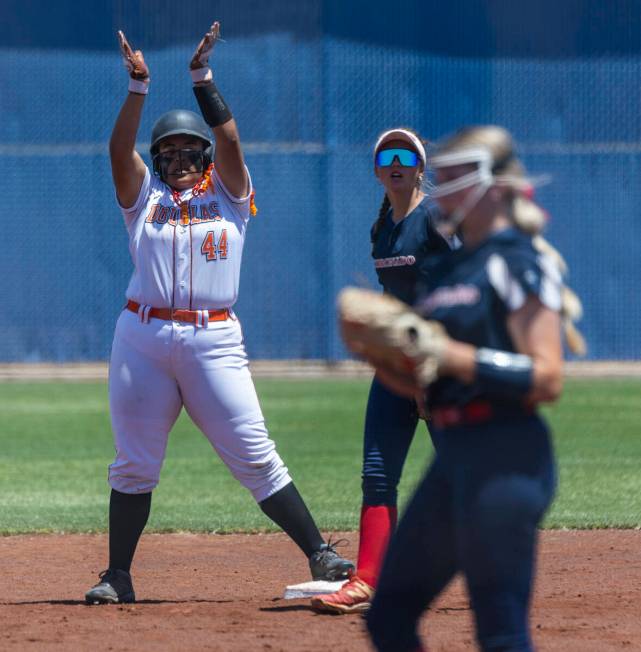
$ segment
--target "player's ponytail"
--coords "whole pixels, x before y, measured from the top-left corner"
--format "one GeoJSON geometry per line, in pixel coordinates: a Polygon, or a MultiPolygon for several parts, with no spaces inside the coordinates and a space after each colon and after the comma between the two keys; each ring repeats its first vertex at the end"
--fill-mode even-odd
{"type": "MultiPolygon", "coordinates": [[[[577,322],[582,318],[583,310],[579,296],[564,283],[561,293],[560,317],[567,346],[572,353],[578,356],[585,356],[587,352],[587,346],[583,336],[576,326],[577,322]]],[[[558,250],[554,247],[538,233],[532,239],[532,243],[535,249],[552,261],[564,278],[568,276],[568,266],[565,260],[558,250]]]]}
{"type": "Polygon", "coordinates": [[[526,194],[518,191],[513,198],[511,204],[511,217],[515,225],[521,230],[528,234],[535,235],[542,231],[547,221],[547,213],[526,194]]]}
{"type": "MultiPolygon", "coordinates": [[[[565,260],[558,250],[549,243],[541,234],[548,220],[548,215],[533,199],[533,188],[517,189],[511,203],[511,216],[515,225],[522,231],[532,236],[532,243],[535,248],[554,262],[564,279],[568,276],[568,266],[565,260]]],[[[570,289],[564,281],[561,296],[560,316],[567,346],[572,353],[578,356],[585,356],[587,352],[587,346],[583,336],[576,326],[576,322],[581,319],[583,312],[581,301],[574,291],[570,289]]]]}
{"type": "MultiPolygon", "coordinates": [[[[517,191],[511,205],[512,218],[516,227],[532,236],[532,245],[541,253],[552,260],[564,279],[568,276],[568,266],[565,260],[558,250],[540,235],[547,223],[548,215],[540,206],[533,201],[531,190],[525,192],[517,191]]],[[[586,342],[583,336],[576,326],[576,322],[581,319],[583,312],[581,301],[574,291],[570,289],[564,281],[561,296],[560,316],[567,346],[572,353],[578,356],[585,356],[587,352],[586,342]]]]}
{"type": "Polygon", "coordinates": [[[379,233],[385,220],[391,206],[391,204],[387,194],[385,194],[382,203],[380,207],[378,216],[371,230],[372,257],[374,255],[374,247],[379,233]]]}
{"type": "Polygon", "coordinates": [[[587,346],[584,337],[574,323],[582,317],[582,306],[579,298],[569,287],[564,286],[562,295],[561,318],[567,345],[571,352],[578,356],[584,357],[587,352],[587,346]]]}

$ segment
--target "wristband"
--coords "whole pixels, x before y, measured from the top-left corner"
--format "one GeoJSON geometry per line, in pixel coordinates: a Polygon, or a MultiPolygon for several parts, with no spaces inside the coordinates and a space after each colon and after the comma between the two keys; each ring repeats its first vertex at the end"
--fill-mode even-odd
{"type": "Polygon", "coordinates": [[[213,82],[213,76],[211,68],[208,66],[195,69],[190,69],[191,78],[194,84],[205,81],[208,82],[213,82]]]}
{"type": "Polygon", "coordinates": [[[232,114],[215,85],[213,81],[205,85],[199,85],[192,87],[205,122],[212,128],[222,125],[232,119],[232,114]]]}
{"type": "Polygon", "coordinates": [[[130,78],[128,88],[129,92],[144,95],[148,94],[149,83],[149,79],[141,80],[130,78]]]}
{"type": "Polygon", "coordinates": [[[481,387],[482,391],[512,398],[523,398],[531,391],[533,383],[533,362],[530,356],[486,348],[478,348],[476,355],[476,381],[481,387]]]}

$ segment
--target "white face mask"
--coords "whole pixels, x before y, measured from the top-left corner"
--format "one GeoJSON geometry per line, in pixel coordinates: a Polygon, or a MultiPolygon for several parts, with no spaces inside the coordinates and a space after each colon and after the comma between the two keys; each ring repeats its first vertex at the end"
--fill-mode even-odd
{"type": "Polygon", "coordinates": [[[479,147],[475,147],[430,157],[429,164],[433,170],[467,164],[477,164],[477,169],[460,177],[435,186],[431,193],[432,197],[437,198],[446,196],[472,186],[477,186],[454,211],[445,218],[440,226],[447,236],[452,235],[457,229],[471,209],[477,204],[494,182],[492,171],[493,159],[489,150],[479,147]]]}

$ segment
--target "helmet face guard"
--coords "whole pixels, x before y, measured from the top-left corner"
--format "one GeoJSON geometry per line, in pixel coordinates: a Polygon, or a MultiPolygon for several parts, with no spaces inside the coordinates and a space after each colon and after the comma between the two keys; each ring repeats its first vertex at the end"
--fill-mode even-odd
{"type": "Polygon", "coordinates": [[[169,176],[180,176],[191,173],[203,173],[208,166],[211,159],[206,150],[186,149],[177,149],[158,153],[153,156],[153,165],[154,173],[165,181],[169,176]],[[169,170],[173,168],[173,172],[169,175],[169,170]],[[177,167],[175,164],[177,160],[177,167]]]}
{"type": "Polygon", "coordinates": [[[152,158],[154,173],[166,182],[166,173],[170,162],[161,157],[169,155],[175,160],[176,152],[180,152],[180,169],[183,173],[196,171],[203,172],[211,164],[213,157],[213,142],[210,129],[204,121],[201,116],[191,111],[183,110],[173,110],[164,114],[157,120],[152,129],[150,153],[152,158]],[[176,135],[190,136],[204,142],[206,148],[202,151],[186,148],[162,154],[158,151],[161,140],[176,135]],[[195,165],[199,170],[190,169],[195,165]]]}
{"type": "Polygon", "coordinates": [[[443,218],[440,226],[447,236],[451,235],[455,232],[467,215],[493,184],[495,180],[492,170],[493,164],[493,159],[490,151],[484,148],[474,147],[434,156],[430,158],[429,163],[433,170],[467,164],[474,164],[478,167],[471,172],[454,179],[435,186],[431,194],[434,199],[450,195],[466,188],[475,187],[456,208],[453,212],[443,218]]]}
{"type": "Polygon", "coordinates": [[[446,196],[463,189],[478,184],[491,184],[493,180],[492,166],[493,164],[491,152],[482,148],[470,148],[449,153],[442,154],[431,157],[429,163],[433,170],[467,164],[475,164],[478,169],[452,180],[435,186],[431,196],[436,198],[446,196]]]}

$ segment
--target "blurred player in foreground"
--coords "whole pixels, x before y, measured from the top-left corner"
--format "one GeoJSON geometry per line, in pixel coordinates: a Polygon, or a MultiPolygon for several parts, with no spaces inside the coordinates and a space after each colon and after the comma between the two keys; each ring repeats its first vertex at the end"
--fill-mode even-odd
{"type": "Polygon", "coordinates": [[[343,335],[350,349],[375,364],[379,377],[398,392],[411,396],[418,386],[424,388],[436,456],[410,503],[389,548],[367,622],[375,647],[381,651],[422,651],[417,632],[420,616],[459,571],[465,577],[475,617],[478,643],[485,652],[531,652],[528,618],[538,527],[555,491],[555,465],[548,427],[536,411],[539,404],[556,400],[562,391],[562,355],[561,325],[565,302],[559,261],[525,230],[544,221],[543,211],[531,200],[531,186],[514,151],[511,135],[497,126],[466,128],[445,141],[429,161],[435,172],[436,186],[433,195],[441,207],[448,232],[459,231],[464,247],[443,255],[422,275],[425,286],[414,311],[386,297],[375,306],[373,292],[345,289],[339,300],[343,335]]]}
{"type": "Polygon", "coordinates": [[[183,406],[239,482],[250,491],[264,513],[285,531],[307,556],[313,579],[340,580],[354,567],[336,553],[333,546],[325,543],[267,432],[248,366],[240,324],[231,307],[237,299],[242,251],[250,214],[254,214],[252,183],[244,161],[237,127],[230,110],[214,84],[208,59],[220,31],[216,22],[200,43],[190,64],[194,92],[205,121],[191,111],[175,110],[162,115],[153,127],[151,142],[153,175],[134,148],[149,81],[149,71],[140,51],[133,52],[121,31],[119,37],[125,64],[130,73],[129,93],[118,116],[109,145],[115,189],[129,236],[134,272],[127,291],[128,302],[117,322],[110,363],[109,396],[116,457],[108,472],[111,491],[109,514],[109,567],[86,595],[87,604],[133,602],[135,598],[130,572],[134,552],[149,515],[152,491],[158,482],[169,434],[183,406]],[[210,128],[214,130],[215,154],[210,128]]]}
{"type": "MultiPolygon", "coordinates": [[[[414,397],[401,396],[389,389],[375,377],[371,384],[365,420],[359,553],[356,572],[337,593],[313,597],[312,604],[314,610],[342,614],[366,611],[369,607],[388,542],[397,522],[397,487],[419,418],[419,411],[414,397]]],[[[409,304],[413,304],[420,267],[425,259],[450,249],[448,242],[435,228],[435,217],[422,186],[427,159],[423,143],[416,131],[406,128],[395,128],[380,134],[374,148],[374,173],[386,191],[378,217],[371,230],[372,254],[377,275],[384,292],[409,304]]]]}

